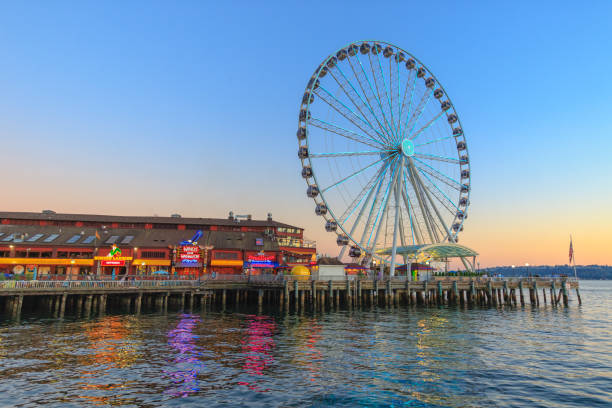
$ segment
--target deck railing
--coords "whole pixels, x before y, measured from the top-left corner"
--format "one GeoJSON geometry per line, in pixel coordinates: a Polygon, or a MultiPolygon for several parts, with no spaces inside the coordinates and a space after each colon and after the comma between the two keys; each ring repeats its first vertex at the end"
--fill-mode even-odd
{"type": "Polygon", "coordinates": [[[5,289],[14,289],[18,290],[25,289],[84,289],[137,288],[176,288],[185,287],[187,288],[200,286],[198,280],[127,280],[123,281],[101,280],[75,281],[40,281],[36,280],[26,281],[12,280],[10,281],[0,281],[0,290],[5,289]]]}

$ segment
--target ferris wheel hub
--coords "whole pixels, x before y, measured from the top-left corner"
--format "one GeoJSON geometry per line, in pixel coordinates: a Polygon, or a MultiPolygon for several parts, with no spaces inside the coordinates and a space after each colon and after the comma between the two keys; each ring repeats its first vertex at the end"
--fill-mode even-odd
{"type": "Polygon", "coordinates": [[[413,156],[415,152],[414,144],[412,140],[406,138],[401,142],[400,147],[400,149],[403,155],[407,157],[413,156]]]}

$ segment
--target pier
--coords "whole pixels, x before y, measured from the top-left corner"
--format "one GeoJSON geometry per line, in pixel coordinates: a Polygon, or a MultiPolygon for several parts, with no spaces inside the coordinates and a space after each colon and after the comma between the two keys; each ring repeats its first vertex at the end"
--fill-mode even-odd
{"type": "Polygon", "coordinates": [[[431,306],[451,305],[476,307],[525,306],[539,307],[547,304],[569,306],[570,293],[573,289],[580,305],[579,281],[568,278],[443,278],[426,281],[412,281],[400,278],[378,280],[368,279],[322,280],[298,279],[288,276],[263,276],[219,275],[215,279],[197,280],[133,280],[121,281],[97,280],[75,281],[0,281],[0,312],[13,319],[19,318],[23,310],[52,314],[57,317],[63,317],[67,314],[82,316],[91,316],[118,309],[137,314],[144,310],[163,311],[204,309],[208,307],[226,308],[250,305],[261,308],[265,306],[287,311],[322,311],[339,308],[380,307],[396,307],[408,305],[431,306]]]}

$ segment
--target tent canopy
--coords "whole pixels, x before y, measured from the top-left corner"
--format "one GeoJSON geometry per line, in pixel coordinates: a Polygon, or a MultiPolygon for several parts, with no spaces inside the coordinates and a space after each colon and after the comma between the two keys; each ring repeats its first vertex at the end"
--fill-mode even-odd
{"type": "MultiPolygon", "coordinates": [[[[410,258],[417,258],[421,255],[426,255],[433,259],[441,259],[457,257],[471,257],[476,256],[479,254],[471,249],[455,243],[434,243],[436,244],[416,245],[398,247],[396,251],[397,255],[401,255],[410,258]]],[[[391,255],[392,251],[391,247],[377,251],[377,255],[391,255]]]]}

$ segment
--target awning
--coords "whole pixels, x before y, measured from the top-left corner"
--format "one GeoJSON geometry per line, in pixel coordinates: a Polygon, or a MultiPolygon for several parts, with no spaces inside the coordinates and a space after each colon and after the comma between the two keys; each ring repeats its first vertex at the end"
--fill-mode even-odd
{"type": "MultiPolygon", "coordinates": [[[[417,259],[421,256],[426,256],[432,259],[441,259],[457,257],[470,257],[477,256],[478,253],[467,247],[453,243],[436,243],[438,244],[415,245],[400,247],[398,247],[396,251],[397,255],[407,256],[409,258],[417,259]]],[[[376,251],[378,255],[391,255],[392,251],[391,247],[383,250],[376,251]]]]}

